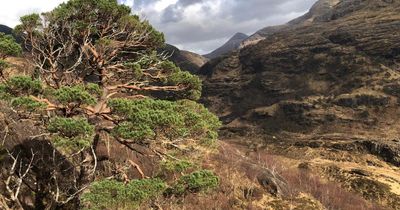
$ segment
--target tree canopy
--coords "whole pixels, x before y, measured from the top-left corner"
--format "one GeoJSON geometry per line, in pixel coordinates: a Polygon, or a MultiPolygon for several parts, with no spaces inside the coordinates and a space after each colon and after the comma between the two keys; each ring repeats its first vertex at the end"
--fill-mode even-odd
{"type": "Polygon", "coordinates": [[[13,36],[4,34],[0,32],[0,78],[4,80],[4,73],[3,71],[9,66],[8,62],[5,61],[6,58],[10,56],[18,56],[22,54],[22,48],[16,41],[13,36]]]}
{"type": "MultiPolygon", "coordinates": [[[[32,138],[51,143],[51,151],[30,147],[24,158],[18,155],[21,151],[17,150],[8,152],[9,159],[15,167],[8,173],[1,175],[11,177],[18,185],[13,185],[7,195],[14,205],[21,205],[20,194],[22,188],[33,196],[35,201],[34,208],[72,208],[85,207],[97,209],[116,208],[120,205],[126,205],[108,200],[98,201],[98,199],[110,199],[103,192],[116,191],[124,203],[136,206],[146,199],[150,199],[157,195],[161,195],[168,185],[174,186],[178,179],[163,180],[143,169],[146,165],[138,163],[127,154],[121,157],[124,161],[116,161],[111,158],[120,154],[100,154],[99,147],[108,143],[108,148],[122,146],[132,154],[146,162],[160,164],[170,161],[186,160],[189,155],[194,162],[215,143],[220,123],[217,117],[195,101],[201,96],[201,81],[198,77],[183,71],[167,60],[168,55],[155,51],[164,44],[164,36],[147,22],[132,14],[129,7],[118,4],[116,0],[70,0],[49,12],[41,14],[32,14],[21,17],[21,24],[14,29],[23,37],[25,47],[31,54],[37,72],[29,76],[16,76],[4,82],[0,89],[1,98],[8,101],[21,119],[28,118],[41,128],[41,134],[32,138]],[[108,167],[114,168],[111,174],[104,171],[108,167]],[[144,189],[136,189],[141,186],[149,186],[144,189]],[[136,177],[144,179],[133,181],[136,177]],[[108,182],[104,174],[108,174],[108,182]],[[135,177],[134,172],[140,175],[135,177]]],[[[202,179],[212,177],[211,185],[207,189],[218,186],[218,177],[207,171],[207,177],[198,176],[202,179]]],[[[181,180],[179,186],[196,181],[198,172],[181,180]]],[[[183,176],[186,170],[182,169],[178,173],[183,176]]],[[[179,188],[193,190],[191,186],[179,188]]]]}
{"type": "Polygon", "coordinates": [[[164,45],[164,35],[156,30],[146,21],[142,21],[137,15],[131,15],[129,6],[119,5],[115,0],[103,0],[99,1],[91,0],[72,0],[62,4],[52,11],[41,15],[35,14],[28,15],[21,18],[21,24],[16,27],[16,31],[21,33],[27,47],[32,53],[36,66],[41,73],[42,79],[52,87],[60,87],[60,85],[81,83],[85,79],[96,83],[103,87],[109,86],[109,89],[130,89],[136,91],[170,91],[184,98],[198,99],[201,91],[201,82],[197,77],[182,71],[166,59],[166,55],[160,55],[155,51],[164,45]]]}
{"type": "Polygon", "coordinates": [[[16,41],[12,35],[7,35],[3,33],[0,32],[0,59],[3,59],[7,57],[8,56],[18,56],[22,53],[22,49],[21,47],[16,41]]]}

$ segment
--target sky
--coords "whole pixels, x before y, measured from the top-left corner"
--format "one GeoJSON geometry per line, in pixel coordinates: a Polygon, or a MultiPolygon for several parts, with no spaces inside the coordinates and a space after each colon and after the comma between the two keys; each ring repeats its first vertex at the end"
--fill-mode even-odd
{"type": "MultiPolygon", "coordinates": [[[[267,26],[282,24],[307,12],[312,5],[317,0],[117,0],[121,3],[131,7],[133,12],[150,21],[151,24],[160,31],[164,32],[167,42],[176,46],[181,49],[187,50],[201,54],[206,54],[219,47],[237,32],[244,33],[250,35],[267,26]]],[[[13,1],[3,1],[0,10],[0,23],[12,27],[18,24],[18,20],[20,16],[34,12],[41,12],[48,11],[66,0],[15,0],[13,1]]]]}

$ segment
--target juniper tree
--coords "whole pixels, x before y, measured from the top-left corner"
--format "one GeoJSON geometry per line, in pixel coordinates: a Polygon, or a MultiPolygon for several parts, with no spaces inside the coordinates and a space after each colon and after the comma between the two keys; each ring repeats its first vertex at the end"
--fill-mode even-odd
{"type": "Polygon", "coordinates": [[[22,53],[22,49],[20,45],[16,42],[13,36],[4,34],[5,33],[0,33],[0,75],[1,79],[4,79],[4,75],[3,71],[10,65],[4,60],[8,57],[11,56],[18,56],[22,53]]]}
{"type": "MultiPolygon", "coordinates": [[[[129,7],[118,4],[116,0],[70,0],[49,12],[41,14],[32,14],[21,17],[21,24],[16,27],[24,41],[26,49],[31,52],[34,64],[37,70],[37,78],[22,76],[12,78],[3,84],[2,93],[17,112],[34,112],[36,121],[43,129],[44,141],[50,141],[52,150],[33,151],[25,161],[40,157],[40,161],[31,161],[32,168],[24,183],[34,196],[36,208],[76,208],[81,205],[79,197],[94,180],[101,180],[102,176],[97,173],[98,167],[104,159],[100,159],[96,150],[103,138],[112,139],[113,143],[120,144],[138,155],[145,157],[157,157],[159,161],[186,159],[188,155],[194,156],[197,149],[203,147],[216,140],[220,124],[218,119],[201,105],[195,102],[201,95],[201,82],[198,77],[183,71],[167,60],[165,55],[156,52],[164,43],[163,34],[157,31],[147,22],[132,14],[129,7]]],[[[121,188],[120,183],[99,181],[91,189],[95,191],[105,186],[121,188]]],[[[127,160],[143,178],[151,176],[144,173],[140,165],[131,160],[127,160]]],[[[96,201],[98,194],[85,194],[86,201],[96,201]]],[[[119,181],[130,182],[131,177],[121,171],[123,179],[119,181]]],[[[160,193],[144,192],[147,198],[160,193]]],[[[18,155],[10,151],[10,156],[18,159],[18,155]]],[[[135,182],[128,186],[137,186],[143,183],[135,182]]],[[[160,191],[166,187],[156,187],[160,191]]],[[[108,206],[98,208],[113,208],[108,206]]]]}

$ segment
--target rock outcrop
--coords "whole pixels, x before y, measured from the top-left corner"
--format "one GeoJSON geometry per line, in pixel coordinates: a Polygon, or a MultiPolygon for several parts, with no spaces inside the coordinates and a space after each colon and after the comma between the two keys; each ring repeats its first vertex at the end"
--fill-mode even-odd
{"type": "Polygon", "coordinates": [[[373,123],[375,128],[398,130],[396,124],[398,105],[398,89],[400,82],[400,75],[398,62],[400,62],[400,26],[400,1],[353,0],[331,1],[323,0],[316,3],[308,14],[288,23],[292,27],[284,27],[269,35],[265,35],[265,39],[254,45],[247,46],[230,55],[210,61],[199,72],[205,76],[205,83],[203,101],[223,119],[226,124],[234,126],[249,122],[262,129],[275,127],[281,130],[298,131],[297,127],[305,132],[304,127],[314,129],[325,125],[329,127],[339,126],[346,130],[350,125],[361,127],[373,123]]]}
{"type": "Polygon", "coordinates": [[[202,100],[207,107],[219,115],[225,126],[221,132],[226,139],[234,139],[241,144],[247,144],[260,154],[272,154],[285,157],[294,162],[302,161],[310,165],[313,171],[331,179],[372,201],[382,198],[381,204],[391,209],[400,209],[399,196],[400,177],[397,175],[400,157],[399,151],[400,119],[400,0],[319,0],[308,13],[284,25],[265,28],[242,43],[241,49],[228,55],[211,60],[198,71],[204,77],[204,88],[202,100]]]}
{"type": "Polygon", "coordinates": [[[378,7],[393,3],[393,0],[379,0],[374,2],[374,5],[367,3],[363,0],[318,0],[307,13],[302,16],[295,19],[285,24],[277,26],[270,26],[262,29],[258,31],[254,34],[249,37],[242,42],[240,48],[242,48],[249,45],[253,45],[266,38],[276,33],[286,30],[292,29],[296,27],[307,26],[329,22],[340,18],[357,11],[373,7],[378,7]]]}

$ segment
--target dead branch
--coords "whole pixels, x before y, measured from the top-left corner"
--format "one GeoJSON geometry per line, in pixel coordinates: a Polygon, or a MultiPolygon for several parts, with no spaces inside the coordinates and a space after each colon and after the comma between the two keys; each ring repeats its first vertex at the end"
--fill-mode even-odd
{"type": "Polygon", "coordinates": [[[142,179],[149,178],[147,175],[146,177],[142,170],[140,166],[131,160],[129,160],[129,163],[138,171],[142,178],[142,179]]]}
{"type": "Polygon", "coordinates": [[[13,162],[11,168],[9,169],[9,173],[8,177],[5,182],[5,186],[9,194],[10,198],[11,201],[15,203],[18,207],[19,209],[23,209],[23,206],[18,198],[20,193],[23,182],[23,181],[26,177],[32,168],[32,166],[35,156],[34,152],[31,149],[31,157],[30,161],[26,167],[25,169],[23,163],[20,159],[20,153],[15,156],[10,152],[7,150],[8,155],[12,160],[13,162]]]}
{"type": "Polygon", "coordinates": [[[121,85],[111,86],[107,87],[108,90],[125,89],[127,89],[139,91],[181,91],[186,89],[186,87],[182,86],[157,86],[141,87],[134,85],[125,84],[121,85]]]}
{"type": "Polygon", "coordinates": [[[47,109],[45,110],[50,111],[54,110],[59,109],[64,107],[51,103],[48,99],[41,99],[37,97],[33,96],[30,96],[32,99],[38,102],[44,103],[47,104],[47,109]]]}

